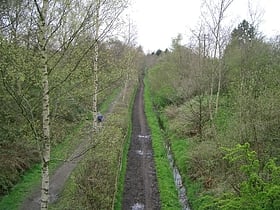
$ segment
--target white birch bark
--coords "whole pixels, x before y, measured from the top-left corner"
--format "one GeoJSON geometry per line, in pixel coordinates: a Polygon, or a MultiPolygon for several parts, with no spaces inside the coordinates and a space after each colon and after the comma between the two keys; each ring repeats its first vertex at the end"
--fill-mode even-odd
{"type": "Polygon", "coordinates": [[[93,130],[94,132],[97,128],[97,116],[98,112],[97,108],[98,92],[98,67],[99,49],[99,20],[100,4],[100,0],[97,0],[96,2],[96,6],[95,21],[94,19],[95,25],[95,40],[94,51],[93,70],[93,84],[94,88],[93,99],[93,130]]]}
{"type": "Polygon", "coordinates": [[[42,172],[41,193],[41,210],[45,210],[48,209],[49,195],[49,172],[50,150],[50,127],[49,95],[48,75],[47,54],[46,50],[47,38],[46,40],[47,28],[46,21],[49,4],[49,0],[43,0],[41,9],[37,1],[34,0],[37,10],[39,14],[39,29],[38,36],[39,48],[41,56],[40,68],[41,72],[42,80],[42,89],[43,93],[42,102],[42,128],[43,132],[42,141],[42,167],[41,174],[42,172]]]}
{"type": "Polygon", "coordinates": [[[217,65],[213,63],[211,75],[210,94],[209,103],[209,109],[210,119],[212,122],[213,116],[212,105],[213,101],[214,87],[214,74],[217,69],[218,71],[218,84],[216,97],[215,110],[215,114],[217,114],[219,105],[219,99],[221,86],[222,68],[221,62],[222,50],[222,42],[221,38],[222,22],[224,18],[224,15],[229,6],[231,5],[234,0],[220,0],[216,7],[214,1],[206,0],[204,2],[210,15],[210,20],[209,22],[208,17],[204,16],[206,23],[208,26],[212,35],[213,35],[214,41],[213,58],[217,58],[219,63],[218,62],[218,67],[217,65]]]}

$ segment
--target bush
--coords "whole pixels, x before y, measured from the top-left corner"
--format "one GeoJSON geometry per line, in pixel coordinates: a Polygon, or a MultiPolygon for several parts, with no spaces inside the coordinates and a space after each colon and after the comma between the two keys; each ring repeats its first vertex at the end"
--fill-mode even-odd
{"type": "Polygon", "coordinates": [[[23,172],[30,168],[34,163],[39,162],[40,158],[39,154],[37,150],[33,148],[31,148],[26,144],[19,143],[13,142],[1,142],[0,147],[0,163],[1,161],[0,168],[0,196],[2,196],[6,194],[13,185],[19,181],[23,172]]]}
{"type": "Polygon", "coordinates": [[[233,148],[223,148],[226,153],[224,159],[229,162],[231,169],[228,173],[232,174],[232,170],[237,172],[234,174],[240,174],[232,183],[233,189],[234,189],[232,193],[224,193],[221,197],[217,198],[207,195],[202,197],[200,200],[202,204],[199,209],[208,210],[213,209],[232,210],[236,209],[247,210],[275,210],[280,209],[280,167],[276,165],[275,160],[271,158],[262,168],[257,157],[256,152],[251,150],[248,142],[242,145],[240,143],[233,148]]]}

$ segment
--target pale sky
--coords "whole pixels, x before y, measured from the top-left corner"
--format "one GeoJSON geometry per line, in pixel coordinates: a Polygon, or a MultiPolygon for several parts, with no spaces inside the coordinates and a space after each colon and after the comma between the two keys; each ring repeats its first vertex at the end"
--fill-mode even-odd
{"type": "MultiPolygon", "coordinates": [[[[132,0],[132,6],[130,16],[133,22],[136,26],[137,34],[137,44],[143,46],[145,52],[151,52],[160,49],[164,50],[170,47],[172,38],[175,38],[180,32],[185,37],[190,36],[190,30],[195,29],[198,25],[200,14],[201,0],[132,0]]],[[[280,0],[250,0],[253,10],[262,15],[259,26],[259,31],[263,32],[263,34],[269,37],[280,33],[280,26],[278,21],[280,21],[280,0]]],[[[250,20],[248,9],[248,0],[234,0],[226,14],[226,20],[235,28],[243,19],[250,20]]]]}

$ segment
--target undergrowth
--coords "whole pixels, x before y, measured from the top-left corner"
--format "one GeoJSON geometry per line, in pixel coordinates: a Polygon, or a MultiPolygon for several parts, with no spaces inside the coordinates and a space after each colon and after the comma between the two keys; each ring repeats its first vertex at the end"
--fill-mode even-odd
{"type": "MultiPolygon", "coordinates": [[[[29,170],[23,174],[21,179],[12,189],[8,194],[1,199],[0,204],[0,209],[7,210],[17,210],[24,200],[36,187],[40,186],[41,176],[41,163],[36,164],[29,170]]],[[[62,163],[62,161],[67,159],[72,152],[77,146],[81,142],[76,140],[81,134],[82,129],[86,126],[86,121],[81,119],[81,122],[73,129],[69,133],[66,137],[52,148],[51,153],[51,159],[49,167],[50,173],[51,175],[62,163]]],[[[105,112],[108,108],[118,93],[119,93],[120,89],[119,88],[114,91],[110,97],[108,97],[106,101],[101,104],[100,111],[105,112]]],[[[90,115],[91,119],[93,117],[90,115]]]]}
{"type": "Polygon", "coordinates": [[[154,153],[155,163],[156,167],[157,179],[159,188],[161,204],[161,207],[163,210],[168,209],[173,210],[182,208],[179,202],[178,195],[174,181],[172,171],[170,167],[165,148],[164,136],[162,131],[160,128],[157,117],[154,111],[154,108],[152,102],[148,84],[147,80],[145,80],[145,88],[144,95],[145,107],[145,111],[147,119],[148,124],[151,131],[151,136],[154,153]]]}
{"type": "MultiPolygon", "coordinates": [[[[8,194],[1,199],[0,206],[0,210],[15,210],[19,208],[19,207],[26,197],[28,195],[38,186],[40,185],[41,177],[41,164],[36,164],[29,170],[23,175],[21,181],[13,187],[9,194],[8,194]]],[[[84,125],[84,121],[83,121],[59,144],[52,149],[51,154],[52,159],[49,166],[50,173],[54,172],[55,169],[61,164],[61,160],[66,159],[70,153],[75,147],[78,142],[75,141],[75,136],[79,134],[80,131],[84,125]]]]}
{"type": "Polygon", "coordinates": [[[115,105],[113,112],[106,115],[104,124],[92,139],[93,143],[92,148],[87,152],[82,160],[72,173],[69,180],[67,180],[64,190],[59,201],[56,203],[50,206],[50,209],[121,209],[123,184],[126,165],[121,163],[127,162],[122,158],[126,158],[126,154],[128,149],[127,143],[131,132],[131,121],[130,123],[131,105],[134,97],[134,89],[132,86],[126,97],[130,99],[125,103],[120,99],[115,105]]]}

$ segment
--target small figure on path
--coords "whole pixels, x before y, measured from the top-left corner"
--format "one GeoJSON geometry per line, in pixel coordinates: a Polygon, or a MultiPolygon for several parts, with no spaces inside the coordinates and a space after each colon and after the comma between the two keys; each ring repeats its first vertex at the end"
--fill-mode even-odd
{"type": "Polygon", "coordinates": [[[104,118],[102,114],[100,113],[98,113],[97,118],[97,122],[99,123],[103,122],[104,118]]]}

